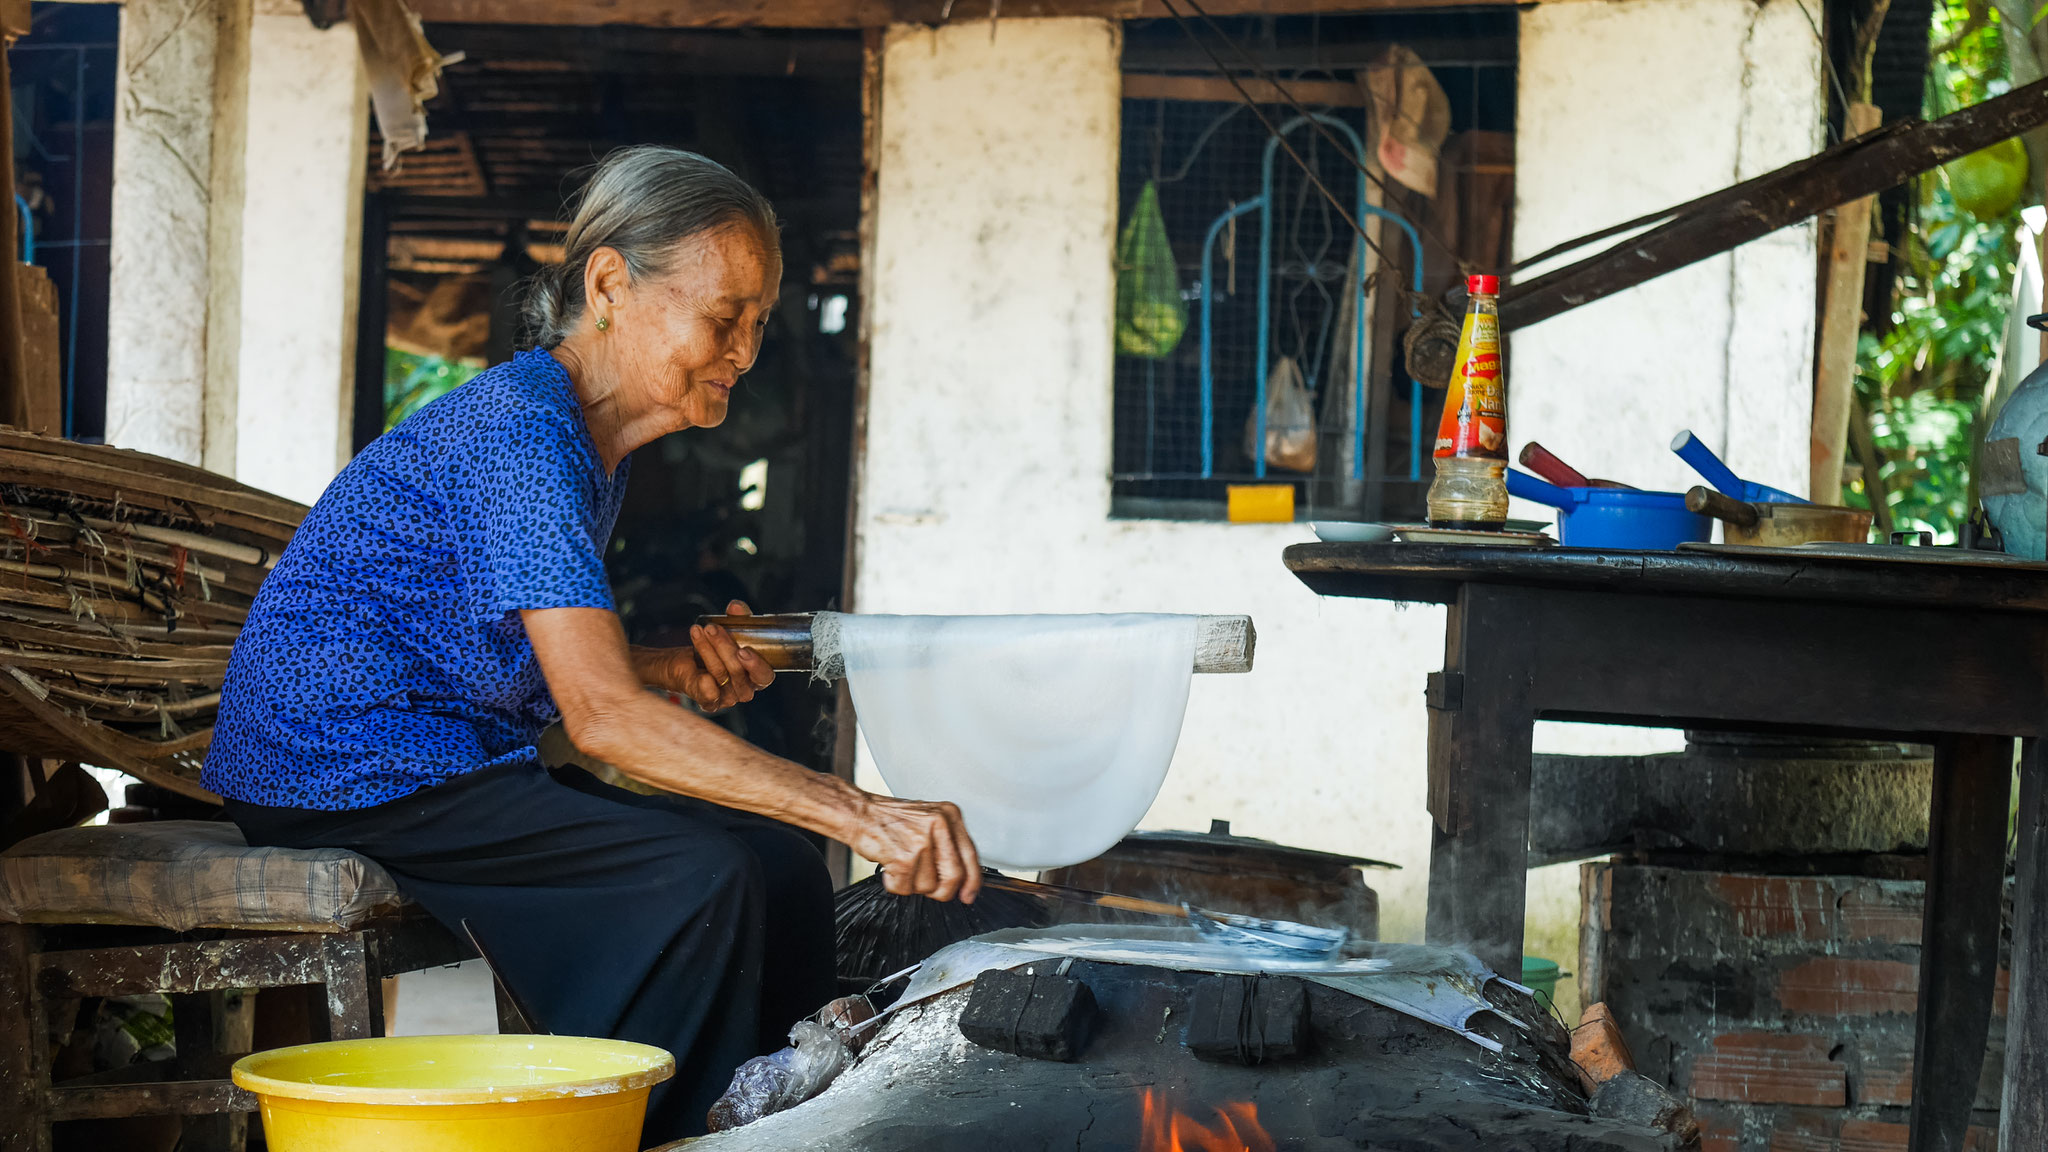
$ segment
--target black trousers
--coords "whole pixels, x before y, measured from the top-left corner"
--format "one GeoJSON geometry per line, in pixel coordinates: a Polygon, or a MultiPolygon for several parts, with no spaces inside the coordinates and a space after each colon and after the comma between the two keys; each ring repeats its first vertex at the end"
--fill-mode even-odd
{"type": "Polygon", "coordinates": [[[557,1034],[606,1037],[657,1045],[675,1054],[678,1074],[652,1094],[643,1145],[704,1133],[706,1112],[742,1061],[784,1046],[790,1025],[821,1007],[835,991],[832,889],[821,854],[797,832],[773,821],[678,797],[649,797],[603,784],[577,768],[551,773],[536,765],[486,768],[373,808],[339,812],[267,807],[228,801],[228,811],[251,845],[349,849],[380,863],[407,894],[455,932],[466,919],[515,993],[540,1017],[535,1026],[557,1034]]]}

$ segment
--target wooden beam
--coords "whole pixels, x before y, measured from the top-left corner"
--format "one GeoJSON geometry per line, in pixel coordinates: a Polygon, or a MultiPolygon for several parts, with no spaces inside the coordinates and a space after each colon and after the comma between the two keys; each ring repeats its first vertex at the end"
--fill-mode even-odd
{"type": "MultiPolygon", "coordinates": [[[[1227,78],[1219,75],[1174,75],[1126,72],[1123,83],[1123,98],[1197,102],[1238,103],[1243,99],[1227,78]]],[[[1354,83],[1328,80],[1291,80],[1284,83],[1287,94],[1304,106],[1364,107],[1368,101],[1364,90],[1354,83]]],[[[1270,82],[1254,77],[1242,77],[1238,80],[1257,102],[1283,104],[1288,101],[1270,82]]]]}
{"type": "Polygon", "coordinates": [[[2048,78],[1933,121],[1903,120],[1845,141],[1822,152],[1667,212],[1662,223],[1575,263],[1506,288],[1500,301],[1503,330],[1522,328],[1718,254],[1839,205],[1894,186],[1915,175],[2048,122],[2048,78]]]}
{"type": "MultiPolygon", "coordinates": [[[[416,0],[414,6],[420,18],[428,22],[578,26],[624,25],[663,28],[776,28],[805,29],[878,27],[896,23],[927,24],[987,22],[992,14],[990,0],[957,0],[948,14],[946,0],[416,0]]],[[[1475,0],[1214,0],[1203,7],[1211,16],[1269,16],[1475,6],[1475,0]]],[[[1002,0],[998,14],[1001,18],[1088,16],[1119,20],[1170,18],[1163,0],[1002,0]]],[[[1513,0],[1476,0],[1480,6],[1505,6],[1513,0]]]]}
{"type": "MultiPolygon", "coordinates": [[[[1820,328],[1810,432],[1810,499],[1824,504],[1840,504],[1859,334],[1861,330],[1865,275],[1869,252],[1869,230],[1874,196],[1863,196],[1839,206],[1835,212],[1830,241],[1820,328]]],[[[1858,136],[1878,128],[1883,117],[1879,109],[1867,103],[1855,103],[1848,109],[1849,136],[1858,136]]]]}

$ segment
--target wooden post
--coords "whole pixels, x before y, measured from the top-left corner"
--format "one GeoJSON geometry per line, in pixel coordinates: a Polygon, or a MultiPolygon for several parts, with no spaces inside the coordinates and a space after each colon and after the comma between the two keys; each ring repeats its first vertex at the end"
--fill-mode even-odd
{"type": "MultiPolygon", "coordinates": [[[[14,267],[20,263],[21,239],[11,164],[0,166],[0,265],[7,273],[0,276],[0,419],[19,425],[26,423],[29,383],[22,333],[19,281],[14,267]]],[[[0,51],[0,145],[12,156],[11,103],[3,94],[8,91],[9,73],[4,51],[0,51]]]]}
{"type": "Polygon", "coordinates": [[[2009,1008],[1998,1144],[1998,1152],[2017,1152],[2042,1147],[2048,1140],[2048,921],[2040,907],[2043,880],[2048,878],[2048,808],[2041,741],[2030,739],[2023,743],[2017,827],[2018,836],[2016,889],[2014,895],[2009,1008]]]}
{"type": "Polygon", "coordinates": [[[49,1074],[41,1000],[33,986],[37,931],[28,925],[0,924],[0,1152],[50,1152],[52,1135],[45,1097],[49,1074]]]}
{"type": "MultiPolygon", "coordinates": [[[[1857,349],[1862,320],[1862,304],[1873,197],[1865,196],[1839,206],[1835,211],[1822,303],[1811,425],[1809,498],[1817,502],[1838,505],[1854,383],[1857,349]]],[[[1848,134],[1853,137],[1873,130],[1881,124],[1881,110],[1867,103],[1855,103],[1848,109],[1848,134]]]]}
{"type": "MultiPolygon", "coordinates": [[[[2011,799],[2013,741],[2008,737],[1948,735],[1936,741],[1930,813],[1930,836],[1920,964],[1908,1152],[1964,1152],[1966,1132],[1984,1061],[1998,965],[2006,821],[2011,799]]],[[[2009,1031],[2008,1052],[2024,1045],[2024,1035],[2009,1031]]]]}

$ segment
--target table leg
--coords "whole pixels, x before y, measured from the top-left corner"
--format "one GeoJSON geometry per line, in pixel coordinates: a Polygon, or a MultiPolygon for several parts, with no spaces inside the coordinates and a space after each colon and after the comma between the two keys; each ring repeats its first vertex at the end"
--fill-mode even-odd
{"type": "Polygon", "coordinates": [[[1534,716],[1530,701],[1532,662],[1522,639],[1527,631],[1511,626],[1500,603],[1477,587],[1466,589],[1451,612],[1445,671],[1431,677],[1429,693],[1429,803],[1434,825],[1425,934],[1430,943],[1468,948],[1497,973],[1520,980],[1527,880],[1529,796],[1534,716]]]}
{"type": "Polygon", "coordinates": [[[2010,988],[1998,1152],[2031,1152],[2048,1146],[2048,920],[2039,907],[2048,877],[2048,772],[2040,740],[2030,739],[2023,743],[2018,819],[2018,839],[2010,988]]]}
{"type": "Polygon", "coordinates": [[[1921,959],[1909,1152],[1961,1152],[1986,1050],[1999,953],[2006,818],[2009,810],[2012,744],[2010,738],[1951,735],[1936,743],[1931,806],[1930,839],[1921,959]]]}

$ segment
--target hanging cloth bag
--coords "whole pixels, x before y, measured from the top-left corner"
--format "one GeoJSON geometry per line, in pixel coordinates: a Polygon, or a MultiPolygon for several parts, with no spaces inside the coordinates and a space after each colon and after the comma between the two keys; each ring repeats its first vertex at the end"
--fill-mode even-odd
{"type": "MultiPolygon", "coordinates": [[[[1303,473],[1313,472],[1316,466],[1318,437],[1313,400],[1297,361],[1292,357],[1280,357],[1267,377],[1265,404],[1266,413],[1264,455],[1268,467],[1303,473]]],[[[1246,422],[1245,439],[1246,457],[1256,459],[1258,410],[1255,405],[1246,422]]]]}
{"type": "Polygon", "coordinates": [[[1156,184],[1147,181],[1119,239],[1116,254],[1118,272],[1115,303],[1115,342],[1119,354],[1150,359],[1163,359],[1172,353],[1185,332],[1187,317],[1178,282],[1177,269],[1159,205],[1156,184]]]}

